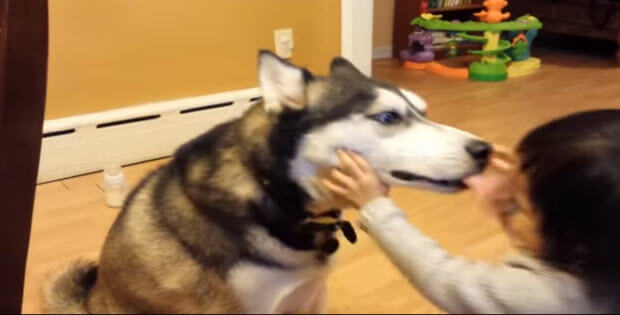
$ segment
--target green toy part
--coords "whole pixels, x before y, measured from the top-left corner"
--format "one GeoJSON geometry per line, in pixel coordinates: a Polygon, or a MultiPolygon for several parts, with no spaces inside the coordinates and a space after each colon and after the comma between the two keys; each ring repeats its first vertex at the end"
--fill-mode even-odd
{"type": "Polygon", "coordinates": [[[511,48],[511,43],[505,40],[500,40],[497,49],[489,50],[470,50],[469,52],[473,54],[484,55],[490,55],[500,53],[510,48],[511,48]]]}
{"type": "Polygon", "coordinates": [[[482,81],[499,81],[507,79],[508,75],[507,69],[504,62],[489,63],[487,62],[472,62],[469,67],[469,78],[473,80],[482,81]]]}
{"type": "Polygon", "coordinates": [[[542,23],[537,18],[527,15],[521,17],[514,21],[495,23],[478,22],[474,21],[460,22],[456,22],[434,19],[425,19],[421,17],[414,18],[411,22],[411,25],[418,25],[424,28],[431,30],[460,31],[492,31],[496,32],[507,31],[513,31],[534,29],[538,29],[542,28],[542,23]]]}
{"type": "MultiPolygon", "coordinates": [[[[506,50],[510,49],[512,46],[510,42],[506,40],[500,40],[498,44],[498,48],[493,50],[469,50],[468,52],[472,54],[481,55],[491,55],[501,53],[506,50]]],[[[469,41],[479,42],[485,44],[487,43],[488,39],[484,37],[480,36],[476,36],[467,34],[467,33],[462,32],[455,35],[469,41]]],[[[510,61],[510,57],[509,59],[505,61],[510,61]]]]}
{"type": "Polygon", "coordinates": [[[488,39],[482,36],[477,36],[468,34],[464,32],[460,32],[456,34],[457,36],[466,40],[483,43],[485,45],[488,40],[488,39]]]}

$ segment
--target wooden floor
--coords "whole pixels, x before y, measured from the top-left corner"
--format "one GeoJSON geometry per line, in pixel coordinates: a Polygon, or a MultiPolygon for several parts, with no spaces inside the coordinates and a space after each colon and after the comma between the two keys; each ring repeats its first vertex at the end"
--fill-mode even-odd
{"type": "MultiPolygon", "coordinates": [[[[620,108],[620,67],[613,67],[611,60],[542,50],[543,67],[537,74],[497,83],[474,82],[443,78],[419,72],[404,71],[392,60],[375,62],[374,76],[394,82],[417,92],[428,100],[430,118],[477,134],[493,142],[512,145],[529,129],[549,119],[581,110],[599,108],[620,108]]],[[[96,258],[107,230],[118,211],[105,207],[100,186],[101,174],[93,174],[40,185],[37,190],[25,287],[24,312],[38,312],[37,298],[45,273],[77,257],[96,258]]],[[[366,235],[362,233],[358,244],[342,246],[335,269],[329,281],[329,313],[435,313],[440,311],[426,300],[406,282],[366,235]]],[[[402,189],[395,189],[392,196],[401,207],[406,210],[412,223],[437,240],[453,253],[476,259],[499,260],[509,249],[508,242],[496,224],[477,209],[472,195],[466,191],[452,196],[402,189]]],[[[132,184],[165,160],[160,160],[127,167],[126,172],[132,184]]]]}

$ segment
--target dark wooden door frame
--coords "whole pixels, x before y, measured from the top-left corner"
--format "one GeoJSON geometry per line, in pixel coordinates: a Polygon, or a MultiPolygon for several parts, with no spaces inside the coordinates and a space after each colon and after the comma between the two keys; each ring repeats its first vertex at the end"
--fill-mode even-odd
{"type": "Polygon", "coordinates": [[[0,313],[12,313],[16,314],[21,312],[24,278],[30,231],[33,204],[40,150],[46,86],[48,39],[48,19],[47,0],[0,0],[0,313]]]}

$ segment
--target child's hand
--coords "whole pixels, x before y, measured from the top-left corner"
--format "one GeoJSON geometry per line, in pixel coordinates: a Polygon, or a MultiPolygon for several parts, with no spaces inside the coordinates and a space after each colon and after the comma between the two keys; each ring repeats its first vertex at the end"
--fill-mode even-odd
{"type": "Polygon", "coordinates": [[[502,216],[507,215],[518,208],[515,201],[516,187],[517,183],[515,178],[516,170],[516,161],[509,151],[495,148],[496,150],[490,160],[488,168],[484,172],[465,179],[465,183],[478,197],[485,208],[491,210],[493,215],[501,218],[502,216]]]}
{"type": "Polygon", "coordinates": [[[342,150],[338,150],[337,154],[340,161],[340,168],[331,170],[328,174],[321,179],[321,182],[327,190],[336,195],[349,201],[355,207],[359,209],[372,200],[379,197],[387,196],[390,187],[381,182],[377,175],[367,163],[360,155],[350,152],[346,152],[342,150]]]}

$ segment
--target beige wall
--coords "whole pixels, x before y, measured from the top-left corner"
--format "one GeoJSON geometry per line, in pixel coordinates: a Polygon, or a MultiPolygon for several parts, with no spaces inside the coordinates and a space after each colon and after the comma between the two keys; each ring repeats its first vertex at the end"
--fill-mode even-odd
{"type": "Polygon", "coordinates": [[[50,52],[46,119],[56,118],[111,109],[153,101],[173,99],[256,86],[256,55],[259,48],[273,48],[273,29],[293,27],[295,48],[293,61],[314,71],[325,72],[331,58],[340,54],[340,1],[332,0],[152,0],[50,0],[50,52]]]}
{"type": "Polygon", "coordinates": [[[374,3],[373,32],[373,47],[391,46],[392,44],[393,17],[394,13],[394,0],[375,0],[374,3]]]}

